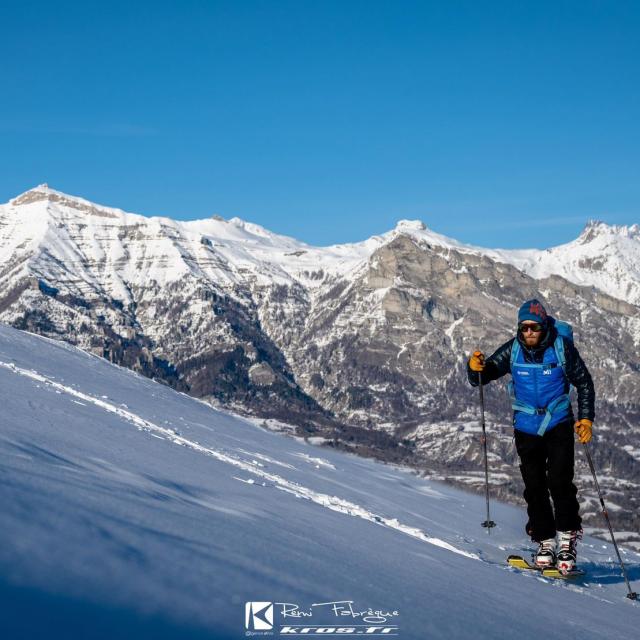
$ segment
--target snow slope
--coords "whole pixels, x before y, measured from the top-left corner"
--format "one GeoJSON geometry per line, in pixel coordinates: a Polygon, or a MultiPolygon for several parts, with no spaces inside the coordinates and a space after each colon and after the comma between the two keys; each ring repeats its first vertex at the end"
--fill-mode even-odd
{"type": "MultiPolygon", "coordinates": [[[[507,552],[526,552],[521,509],[494,503],[492,515],[499,525],[490,536],[478,525],[484,518],[484,500],[372,461],[316,447],[260,428],[69,346],[0,326],[0,382],[4,413],[0,426],[0,591],[7,606],[0,617],[0,631],[5,638],[244,638],[246,601],[294,603],[314,615],[303,619],[304,624],[347,627],[374,621],[396,627],[400,638],[514,638],[515,630],[522,640],[538,638],[630,638],[636,635],[640,608],[628,600],[608,544],[586,537],[581,549],[587,580],[569,584],[520,573],[503,566],[507,552]],[[377,610],[389,613],[378,618],[335,616],[327,602],[352,601],[354,611],[377,610]]],[[[640,554],[624,551],[632,579],[640,579],[640,554]]],[[[275,637],[283,624],[296,625],[300,620],[282,617],[282,605],[275,605],[275,637]]]]}

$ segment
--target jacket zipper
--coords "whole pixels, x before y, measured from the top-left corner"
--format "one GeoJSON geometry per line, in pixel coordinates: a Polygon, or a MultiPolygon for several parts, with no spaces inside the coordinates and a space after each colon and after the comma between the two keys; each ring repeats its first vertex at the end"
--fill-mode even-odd
{"type": "MultiPolygon", "coordinates": [[[[540,401],[538,387],[538,371],[539,371],[538,367],[533,368],[534,387],[534,391],[535,403],[536,409],[540,407],[540,401]]],[[[535,356],[533,350],[527,349],[532,363],[536,364],[535,356]]]]}

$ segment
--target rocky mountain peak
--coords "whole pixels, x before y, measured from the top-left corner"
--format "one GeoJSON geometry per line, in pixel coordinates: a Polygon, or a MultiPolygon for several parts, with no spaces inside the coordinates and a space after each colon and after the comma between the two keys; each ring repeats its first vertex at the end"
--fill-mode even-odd
{"type": "Polygon", "coordinates": [[[42,183],[11,200],[10,204],[14,206],[19,206],[30,205],[39,202],[55,203],[64,207],[82,212],[88,214],[112,218],[118,217],[119,210],[95,204],[82,198],[64,193],[51,188],[47,183],[42,183]]]}
{"type": "Polygon", "coordinates": [[[419,220],[412,220],[402,219],[397,222],[395,229],[397,231],[425,231],[427,228],[423,222],[419,220]]]}
{"type": "Polygon", "coordinates": [[[49,187],[47,183],[43,183],[31,189],[30,189],[14,198],[10,202],[14,205],[18,206],[49,199],[50,195],[56,192],[49,187]]]}
{"type": "Polygon", "coordinates": [[[258,224],[249,222],[237,216],[226,221],[230,224],[246,232],[252,236],[257,236],[264,239],[273,239],[278,238],[277,234],[272,232],[258,224]]]}
{"type": "Polygon", "coordinates": [[[596,239],[607,236],[615,236],[637,240],[640,240],[640,225],[634,224],[629,226],[623,225],[610,225],[600,220],[594,219],[590,219],[577,239],[577,243],[584,244],[592,242],[596,239]]]}

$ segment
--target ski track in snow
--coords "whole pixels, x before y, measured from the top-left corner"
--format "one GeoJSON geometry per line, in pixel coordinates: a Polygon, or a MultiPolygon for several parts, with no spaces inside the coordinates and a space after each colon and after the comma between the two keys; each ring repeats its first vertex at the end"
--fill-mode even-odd
{"type": "Polygon", "coordinates": [[[239,448],[238,451],[245,454],[257,459],[262,460],[268,463],[280,466],[285,468],[292,469],[296,469],[293,465],[276,460],[266,455],[260,453],[254,452],[250,452],[246,450],[239,448]]]}
{"type": "MultiPolygon", "coordinates": [[[[160,426],[137,415],[121,405],[117,406],[102,399],[92,396],[50,379],[34,370],[28,370],[0,360],[0,366],[17,374],[46,385],[57,393],[64,393],[116,415],[135,426],[140,430],[149,432],[153,435],[159,434],[176,445],[184,446],[266,480],[278,489],[291,494],[298,498],[304,498],[333,511],[361,518],[370,522],[391,528],[422,541],[474,560],[482,560],[478,555],[458,548],[443,540],[429,535],[418,528],[403,524],[395,518],[389,518],[376,514],[357,504],[339,497],[317,492],[304,486],[264,470],[262,465],[255,460],[248,462],[212,448],[203,446],[182,436],[174,430],[160,426]]],[[[307,456],[309,462],[321,460],[307,456]]],[[[249,482],[235,477],[244,482],[249,482]]]]}
{"type": "Polygon", "coordinates": [[[296,453],[292,454],[302,459],[310,464],[314,465],[318,468],[323,467],[335,470],[335,466],[328,461],[322,458],[310,456],[309,454],[303,453],[296,453]]]}

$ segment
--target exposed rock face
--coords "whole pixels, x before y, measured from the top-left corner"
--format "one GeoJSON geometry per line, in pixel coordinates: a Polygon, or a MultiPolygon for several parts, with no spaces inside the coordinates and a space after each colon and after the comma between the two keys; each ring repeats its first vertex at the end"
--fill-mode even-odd
{"type": "MultiPolygon", "coordinates": [[[[468,353],[478,347],[489,353],[513,335],[518,307],[525,298],[539,297],[554,315],[573,324],[579,349],[592,372],[598,392],[595,455],[611,500],[622,508],[615,512],[619,528],[640,530],[635,496],[640,485],[640,309],[635,303],[633,273],[620,276],[611,291],[592,284],[619,269],[622,259],[611,247],[612,231],[592,223],[577,242],[578,258],[568,254],[566,265],[557,251],[557,276],[546,258],[530,252],[499,252],[464,246],[427,231],[421,223],[403,221],[391,232],[362,243],[318,249],[234,218],[181,223],[164,218],[147,219],[39,187],[0,207],[0,319],[17,327],[67,341],[211,402],[260,416],[296,424],[303,434],[325,435],[334,444],[420,467],[433,475],[477,487],[482,481],[476,391],[466,383],[465,364],[468,353]],[[584,253],[605,234],[608,252],[584,253]],[[621,286],[633,295],[620,297],[621,286]]],[[[511,438],[510,409],[502,383],[496,381],[485,390],[495,491],[512,498],[521,491],[511,438]]],[[[634,264],[633,243],[639,235],[632,227],[621,233],[625,264],[634,264]]],[[[585,470],[580,482],[593,517],[597,510],[585,470]]]]}
{"type": "Polygon", "coordinates": [[[251,366],[248,373],[250,381],[255,384],[261,386],[271,386],[276,380],[276,376],[272,368],[267,363],[261,362],[263,363],[257,363],[251,366]]]}

